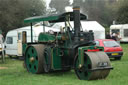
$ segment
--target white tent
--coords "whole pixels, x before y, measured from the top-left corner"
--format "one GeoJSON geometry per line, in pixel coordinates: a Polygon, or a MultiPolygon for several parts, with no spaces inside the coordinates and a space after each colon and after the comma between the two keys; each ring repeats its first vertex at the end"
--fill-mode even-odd
{"type": "MultiPolygon", "coordinates": [[[[105,28],[96,21],[81,21],[81,23],[83,31],[86,31],[93,30],[94,34],[94,38],[97,39],[105,39],[105,28]]],[[[57,28],[64,27],[65,23],[63,22],[59,23],[55,23],[57,24],[53,25],[53,28],[57,28]]],[[[74,27],[73,22],[70,22],[71,26],[74,27]]]]}
{"type": "Polygon", "coordinates": [[[97,39],[105,39],[105,28],[96,21],[83,21],[81,22],[83,30],[86,31],[84,30],[90,31],[88,30],[93,30],[94,34],[94,38],[97,39]]]}

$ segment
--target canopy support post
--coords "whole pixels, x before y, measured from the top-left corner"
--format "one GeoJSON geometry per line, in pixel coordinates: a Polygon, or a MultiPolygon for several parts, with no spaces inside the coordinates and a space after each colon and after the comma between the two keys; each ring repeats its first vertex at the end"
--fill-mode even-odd
{"type": "Polygon", "coordinates": [[[33,41],[33,34],[32,23],[31,24],[31,44],[33,41]]]}
{"type": "Polygon", "coordinates": [[[43,31],[45,34],[45,22],[43,20],[43,31]]]}

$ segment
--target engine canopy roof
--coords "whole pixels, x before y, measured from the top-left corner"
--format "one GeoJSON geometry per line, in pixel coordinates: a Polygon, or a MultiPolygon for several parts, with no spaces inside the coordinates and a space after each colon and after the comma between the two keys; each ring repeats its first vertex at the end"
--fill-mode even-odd
{"type": "MultiPolygon", "coordinates": [[[[30,23],[44,21],[48,21],[53,23],[58,22],[63,22],[67,21],[67,16],[69,20],[70,18],[70,21],[73,21],[74,19],[73,12],[64,12],[66,13],[56,14],[45,16],[39,16],[31,17],[24,19],[25,24],[26,23],[30,23]]],[[[86,20],[87,18],[87,16],[81,13],[80,14],[80,20],[86,20]]]]}

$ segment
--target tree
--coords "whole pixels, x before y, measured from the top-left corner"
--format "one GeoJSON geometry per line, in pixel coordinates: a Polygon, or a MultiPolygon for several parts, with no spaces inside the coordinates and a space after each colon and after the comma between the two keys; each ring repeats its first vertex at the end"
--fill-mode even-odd
{"type": "Polygon", "coordinates": [[[64,12],[65,11],[65,7],[68,6],[69,6],[70,2],[69,4],[69,0],[51,0],[50,5],[51,8],[55,8],[58,13],[64,12]]]}
{"type": "Polygon", "coordinates": [[[80,6],[83,13],[88,15],[88,20],[93,20],[97,21],[101,24],[105,26],[108,26],[113,23],[111,22],[115,19],[115,15],[114,15],[116,11],[115,12],[115,7],[114,7],[116,0],[74,0],[74,4],[72,5],[79,5],[80,6]]]}
{"type": "Polygon", "coordinates": [[[128,23],[128,0],[123,0],[121,3],[120,1],[121,5],[120,4],[119,8],[117,12],[117,16],[116,19],[118,23],[123,24],[124,24],[128,23]]]}
{"type": "Polygon", "coordinates": [[[83,13],[88,15],[88,19],[91,20],[95,20],[103,24],[104,22],[103,23],[105,12],[105,8],[106,10],[105,5],[106,1],[104,0],[78,0],[80,1],[76,0],[74,1],[74,5],[80,5],[83,13]]]}
{"type": "Polygon", "coordinates": [[[0,27],[5,33],[10,30],[15,29],[26,25],[24,23],[23,21],[25,18],[34,16],[41,15],[45,13],[45,6],[43,1],[39,0],[0,0],[0,27]]]}

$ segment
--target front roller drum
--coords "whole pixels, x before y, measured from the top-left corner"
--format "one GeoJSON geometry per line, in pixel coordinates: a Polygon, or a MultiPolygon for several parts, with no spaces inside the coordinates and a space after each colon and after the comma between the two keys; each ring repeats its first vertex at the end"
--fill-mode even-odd
{"type": "Polygon", "coordinates": [[[28,46],[27,50],[26,48],[25,57],[25,63],[26,67],[29,72],[37,74],[40,73],[44,72],[43,62],[44,58],[43,54],[45,46],[43,45],[37,44],[39,45],[34,45],[28,46]]]}
{"type": "Polygon", "coordinates": [[[90,80],[103,79],[107,77],[109,73],[111,68],[110,61],[107,55],[103,52],[86,52],[84,55],[84,64],[82,67],[79,63],[78,55],[75,60],[75,72],[78,78],[82,80],[90,80]]]}

